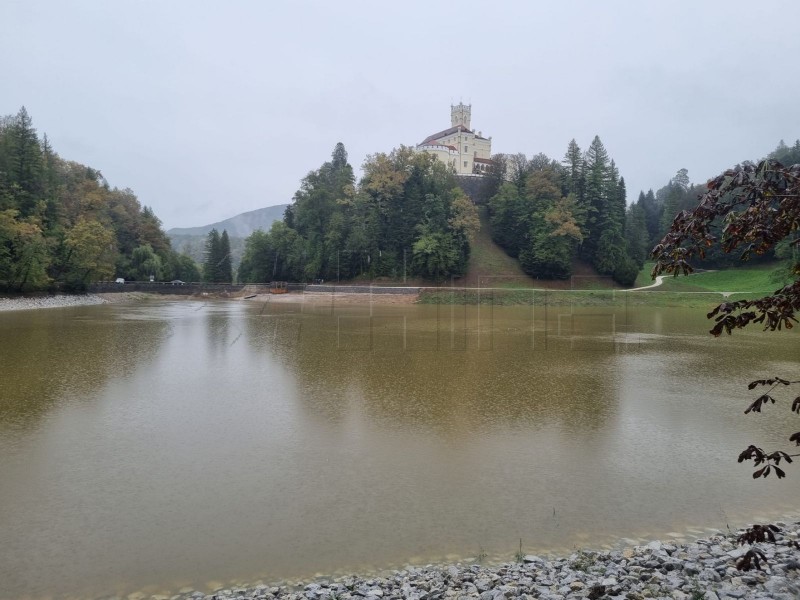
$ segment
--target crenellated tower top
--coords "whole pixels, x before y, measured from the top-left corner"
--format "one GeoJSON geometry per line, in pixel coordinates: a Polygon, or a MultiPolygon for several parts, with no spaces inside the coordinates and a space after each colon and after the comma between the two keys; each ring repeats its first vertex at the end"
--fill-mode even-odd
{"type": "Polygon", "coordinates": [[[471,113],[471,105],[467,105],[460,103],[457,105],[451,105],[451,126],[455,127],[462,124],[465,128],[470,129],[471,113]]]}

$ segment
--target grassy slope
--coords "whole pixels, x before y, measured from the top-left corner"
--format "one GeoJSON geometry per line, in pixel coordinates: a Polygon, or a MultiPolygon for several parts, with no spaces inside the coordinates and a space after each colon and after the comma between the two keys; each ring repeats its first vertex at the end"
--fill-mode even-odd
{"type": "Polygon", "coordinates": [[[471,246],[471,253],[466,276],[458,284],[470,287],[520,288],[532,288],[565,290],[576,289],[608,289],[620,287],[609,277],[599,277],[591,266],[579,260],[575,260],[573,266],[573,278],[569,280],[541,280],[532,278],[523,271],[517,259],[508,256],[503,249],[492,240],[490,223],[486,207],[478,206],[481,228],[471,246]]]}
{"type": "MultiPolygon", "coordinates": [[[[738,292],[751,294],[770,293],[781,286],[780,282],[773,280],[773,273],[777,265],[769,264],[755,267],[737,268],[696,273],[688,276],[666,277],[661,286],[653,289],[660,291],[693,292],[738,292]]],[[[651,284],[650,273],[653,263],[646,263],[637,280],[636,285],[642,286],[651,284]]]]}
{"type": "Polygon", "coordinates": [[[517,260],[507,255],[491,238],[491,226],[485,206],[479,207],[479,213],[481,224],[481,228],[472,244],[470,258],[465,279],[469,286],[481,286],[486,287],[516,284],[520,287],[530,287],[534,280],[524,273],[517,260]]]}

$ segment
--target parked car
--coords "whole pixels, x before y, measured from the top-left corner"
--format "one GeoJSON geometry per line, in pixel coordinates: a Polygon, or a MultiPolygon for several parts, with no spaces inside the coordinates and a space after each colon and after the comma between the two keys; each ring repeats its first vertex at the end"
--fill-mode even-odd
{"type": "Polygon", "coordinates": [[[115,283],[118,284],[123,284],[125,283],[125,279],[120,277],[121,278],[116,278],[115,283]]]}
{"type": "Polygon", "coordinates": [[[170,283],[173,285],[183,285],[186,283],[182,281],[177,279],[176,280],[172,280],[170,283]]]}

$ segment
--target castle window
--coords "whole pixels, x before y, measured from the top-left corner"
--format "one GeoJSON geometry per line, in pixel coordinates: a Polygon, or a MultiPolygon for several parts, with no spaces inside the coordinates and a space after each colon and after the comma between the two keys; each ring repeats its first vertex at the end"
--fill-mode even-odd
{"type": "Polygon", "coordinates": [[[464,152],[468,152],[468,147],[466,144],[464,147],[464,152]]]}
{"type": "Polygon", "coordinates": [[[464,161],[464,167],[467,167],[468,166],[468,162],[466,161],[464,161]]]}

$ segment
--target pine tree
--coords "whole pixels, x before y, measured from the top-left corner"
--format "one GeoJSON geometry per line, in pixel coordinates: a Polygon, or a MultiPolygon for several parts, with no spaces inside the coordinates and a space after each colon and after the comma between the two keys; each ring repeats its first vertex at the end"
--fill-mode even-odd
{"type": "Polygon", "coordinates": [[[651,246],[647,227],[645,210],[640,199],[645,195],[641,194],[639,200],[629,208],[626,214],[626,219],[624,235],[628,250],[628,254],[640,268],[644,263],[648,256],[651,246]]]}
{"type": "Polygon", "coordinates": [[[587,235],[584,243],[583,250],[585,257],[594,262],[598,247],[600,238],[606,225],[610,174],[608,154],[599,137],[595,136],[584,157],[584,187],[585,205],[588,210],[587,227],[587,235]]]}
{"type": "Polygon", "coordinates": [[[216,282],[220,281],[221,274],[220,267],[222,255],[221,254],[221,239],[216,227],[208,233],[205,247],[203,269],[203,279],[207,282],[216,282]]]}
{"type": "Polygon", "coordinates": [[[219,267],[218,271],[219,275],[219,282],[226,283],[233,283],[232,263],[230,242],[227,230],[223,230],[220,240],[219,257],[219,267]]]}
{"type": "Polygon", "coordinates": [[[659,191],[660,195],[663,191],[664,204],[661,219],[661,233],[666,232],[669,228],[677,214],[686,207],[687,208],[693,204],[689,199],[689,189],[690,183],[687,169],[684,168],[679,170],[666,186],[659,191]]]}
{"type": "Polygon", "coordinates": [[[42,195],[42,155],[36,131],[33,127],[31,119],[23,105],[9,128],[7,167],[5,187],[11,190],[13,207],[19,210],[22,218],[33,214],[42,195]]]}
{"type": "Polygon", "coordinates": [[[646,223],[648,234],[648,245],[652,248],[660,238],[660,227],[661,215],[663,211],[663,205],[658,202],[652,188],[646,194],[641,193],[638,201],[644,210],[646,223]]]}
{"type": "Polygon", "coordinates": [[[582,168],[582,156],[580,148],[573,138],[569,143],[568,148],[563,160],[565,181],[564,186],[564,195],[574,194],[579,203],[583,200],[582,191],[583,193],[582,168]]]}

